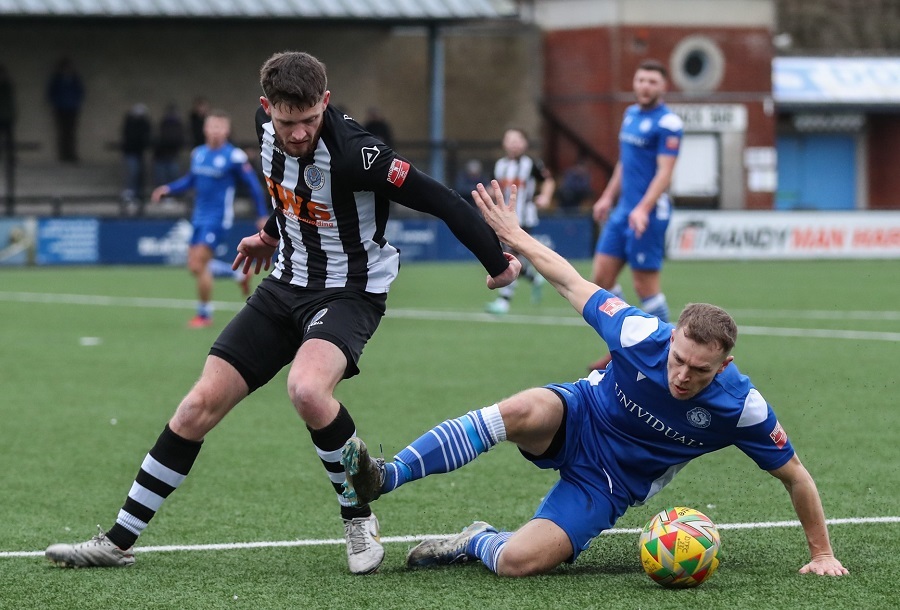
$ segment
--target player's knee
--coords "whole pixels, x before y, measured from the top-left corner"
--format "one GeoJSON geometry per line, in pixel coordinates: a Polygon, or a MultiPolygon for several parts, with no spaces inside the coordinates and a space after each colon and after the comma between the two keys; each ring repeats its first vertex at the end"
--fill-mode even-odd
{"type": "Polygon", "coordinates": [[[205,271],[207,267],[208,262],[197,256],[189,256],[187,263],[187,267],[190,272],[194,275],[199,275],[205,271]]]}
{"type": "Polygon", "coordinates": [[[170,426],[175,433],[190,440],[200,440],[221,420],[223,407],[212,393],[205,392],[200,388],[194,388],[181,402],[170,422],[170,426]]]}
{"type": "Polygon", "coordinates": [[[291,401],[300,416],[307,422],[317,419],[320,411],[330,404],[331,394],[323,385],[317,383],[313,380],[289,376],[288,381],[288,394],[291,401]]]}
{"type": "Polygon", "coordinates": [[[544,554],[534,550],[522,549],[507,545],[501,553],[497,563],[497,575],[516,578],[544,574],[555,568],[557,564],[550,563],[544,554]]]}

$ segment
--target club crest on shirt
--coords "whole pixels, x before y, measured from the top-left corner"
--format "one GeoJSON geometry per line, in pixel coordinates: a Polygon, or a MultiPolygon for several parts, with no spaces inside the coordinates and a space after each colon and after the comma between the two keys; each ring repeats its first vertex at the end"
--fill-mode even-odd
{"type": "Polygon", "coordinates": [[[700,428],[707,428],[711,422],[711,415],[705,408],[697,407],[687,412],[687,420],[694,426],[700,428]]]}
{"type": "Polygon", "coordinates": [[[369,170],[380,153],[379,149],[375,146],[368,147],[363,147],[361,150],[363,161],[363,166],[365,170],[369,170]]]}
{"type": "Polygon", "coordinates": [[[314,191],[320,190],[325,184],[324,174],[316,165],[308,165],[304,170],[304,181],[309,188],[314,191]]]}

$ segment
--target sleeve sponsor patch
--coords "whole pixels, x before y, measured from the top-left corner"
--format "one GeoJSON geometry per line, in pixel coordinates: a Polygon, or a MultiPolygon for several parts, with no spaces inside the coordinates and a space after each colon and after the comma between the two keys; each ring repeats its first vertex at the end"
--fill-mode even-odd
{"type": "Polygon", "coordinates": [[[680,143],[680,138],[676,136],[667,136],[665,143],[666,148],[670,150],[678,150],[680,143]]]}
{"type": "Polygon", "coordinates": [[[399,188],[404,182],[408,174],[410,167],[409,163],[397,158],[395,158],[392,162],[387,175],[387,181],[399,188]]]}
{"type": "Polygon", "coordinates": [[[611,297],[599,306],[599,310],[611,317],[615,315],[617,312],[630,306],[627,303],[618,297],[611,297]]]}
{"type": "Polygon", "coordinates": [[[770,437],[776,446],[780,449],[784,447],[788,439],[787,435],[780,423],[776,421],[775,427],[770,434],[770,437]]]}

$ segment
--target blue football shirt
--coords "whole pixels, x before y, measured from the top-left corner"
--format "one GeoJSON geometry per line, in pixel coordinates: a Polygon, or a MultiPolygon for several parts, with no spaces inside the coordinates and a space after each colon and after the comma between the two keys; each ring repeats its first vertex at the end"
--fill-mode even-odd
{"type": "Polygon", "coordinates": [[[213,150],[205,145],[198,146],[191,152],[191,166],[188,174],[169,184],[171,194],[179,194],[193,188],[196,193],[191,223],[197,226],[220,226],[227,229],[232,226],[234,214],[233,203],[238,179],[247,185],[259,216],[265,216],[269,213],[262,188],[245,152],[227,141],[223,146],[213,150]]]}
{"type": "Polygon", "coordinates": [[[649,110],[642,110],[639,105],[635,104],[628,107],[625,112],[619,135],[620,149],[620,161],[622,169],[620,195],[618,203],[613,213],[627,216],[634,208],[646,192],[657,171],[657,155],[678,155],[683,134],[683,123],[679,116],[670,111],[667,106],[661,104],[649,110]]]}
{"type": "Polygon", "coordinates": [[[772,470],[783,466],[795,453],[771,406],[732,361],[704,390],[690,400],[676,400],[668,391],[667,360],[673,326],[626,303],[601,288],[588,301],[583,312],[584,319],[607,342],[613,362],[604,375],[596,371],[586,380],[593,385],[588,399],[592,404],[591,429],[583,432],[593,438],[585,446],[595,446],[601,462],[613,480],[627,490],[634,504],[641,504],[661,489],[693,458],[734,445],[755,461],[761,469],[772,470]]]}

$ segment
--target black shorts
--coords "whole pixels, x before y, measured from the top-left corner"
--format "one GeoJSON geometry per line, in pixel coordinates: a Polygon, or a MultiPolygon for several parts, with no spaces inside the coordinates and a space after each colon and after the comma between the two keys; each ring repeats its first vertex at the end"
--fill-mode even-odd
{"type": "Polygon", "coordinates": [[[259,285],[246,304],[223,330],[208,352],[230,363],[242,375],[251,392],[267,383],[286,365],[292,361],[302,343],[312,337],[325,340],[341,349],[348,361],[344,376],[345,380],[359,373],[358,362],[364,347],[377,328],[385,312],[387,295],[339,289],[312,290],[287,284],[268,276],[259,285]]]}

